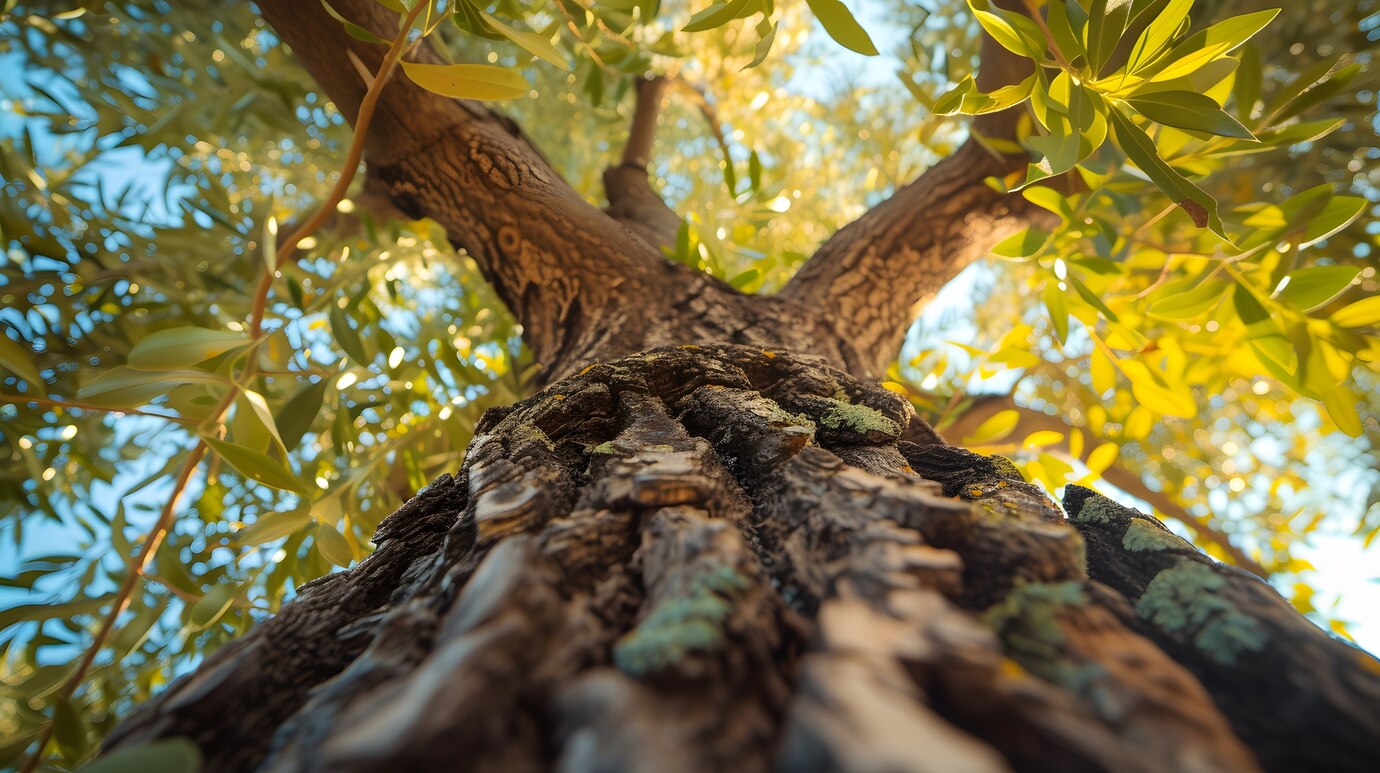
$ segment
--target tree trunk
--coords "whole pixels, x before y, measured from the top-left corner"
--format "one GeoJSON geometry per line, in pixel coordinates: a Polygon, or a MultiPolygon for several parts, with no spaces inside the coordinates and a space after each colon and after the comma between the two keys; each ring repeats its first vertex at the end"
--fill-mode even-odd
{"type": "Polygon", "coordinates": [[[1070,520],[1007,462],[944,445],[896,394],[833,369],[816,357],[727,345],[664,348],[589,367],[511,408],[486,413],[458,476],[439,479],[379,525],[375,552],[357,566],[304,586],[294,602],[145,705],[109,738],[113,746],[186,735],[202,746],[209,771],[536,770],[1008,770],[1220,771],[1369,769],[1380,734],[1380,663],[1309,624],[1258,578],[1208,561],[1152,519],[1073,486],[1066,498],[1070,520]]]}

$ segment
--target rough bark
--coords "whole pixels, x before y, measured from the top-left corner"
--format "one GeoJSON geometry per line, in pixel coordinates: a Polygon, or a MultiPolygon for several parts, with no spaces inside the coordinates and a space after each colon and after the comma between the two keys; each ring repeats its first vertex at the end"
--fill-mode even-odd
{"type": "Polygon", "coordinates": [[[1380,664],[1304,622],[1257,579],[1217,566],[1171,538],[1156,522],[1082,490],[1071,489],[1072,524],[1007,462],[942,445],[899,396],[803,356],[739,346],[684,346],[595,365],[510,408],[486,413],[458,476],[441,478],[378,527],[376,552],[355,567],[309,585],[277,615],[168,688],[110,736],[113,747],[184,734],[203,747],[208,771],[533,770],[1223,770],[1363,769],[1380,730],[1380,664]]]}

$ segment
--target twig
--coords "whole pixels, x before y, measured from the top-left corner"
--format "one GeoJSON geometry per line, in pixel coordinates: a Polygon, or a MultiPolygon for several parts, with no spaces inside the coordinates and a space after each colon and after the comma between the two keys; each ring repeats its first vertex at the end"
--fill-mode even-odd
{"type": "Polygon", "coordinates": [[[1034,0],[1022,0],[1027,10],[1029,15],[1041,30],[1044,35],[1052,53],[1063,70],[1073,75],[1078,74],[1059,47],[1050,28],[1041,14],[1034,0]]]}
{"type": "Polygon", "coordinates": [[[112,408],[92,404],[18,395],[0,394],[0,403],[13,404],[35,404],[68,409],[77,409],[91,411],[145,416],[183,424],[197,424],[196,420],[183,417],[162,414],[127,408],[112,408]]]}
{"type": "MultiPolygon", "coordinates": [[[[339,180],[318,210],[282,243],[272,272],[265,268],[253,302],[249,330],[253,338],[260,338],[268,296],[278,269],[291,259],[299,244],[318,229],[344,197],[362,158],[365,137],[382,89],[395,69],[416,18],[431,3],[417,2],[405,18],[360,106],[351,143],[339,180]]],[[[192,450],[158,519],[117,592],[114,604],[72,675],[58,693],[63,700],[69,700],[82,682],[120,615],[127,606],[132,593],[148,562],[165,537],[172,523],[178,501],[208,448],[203,438],[192,450]]],[[[33,773],[54,733],[54,724],[50,722],[39,736],[38,746],[22,768],[22,773],[33,773]]],[[[239,387],[233,384],[213,415],[218,425],[239,393],[239,387]]],[[[255,360],[251,357],[247,362],[244,380],[252,378],[255,360]]]]}

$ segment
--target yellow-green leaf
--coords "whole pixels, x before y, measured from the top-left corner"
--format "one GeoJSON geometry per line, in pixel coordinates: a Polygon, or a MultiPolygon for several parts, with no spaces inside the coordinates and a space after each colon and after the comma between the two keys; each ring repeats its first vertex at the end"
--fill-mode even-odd
{"type": "Polygon", "coordinates": [[[1334,266],[1315,266],[1298,269],[1289,273],[1279,291],[1280,299],[1299,309],[1308,310],[1328,303],[1350,287],[1361,271],[1356,267],[1334,266]]]}
{"type": "Polygon", "coordinates": [[[1115,460],[1119,452],[1119,447],[1116,443],[1104,442],[1091,452],[1087,457],[1086,465],[1091,472],[1100,476],[1115,460]]]}
{"type": "Polygon", "coordinates": [[[152,743],[120,748],[102,756],[89,765],[80,768],[79,773],[197,773],[201,768],[201,753],[195,743],[183,738],[176,738],[152,743]]]}
{"type": "Polygon", "coordinates": [[[45,386],[38,369],[26,348],[4,335],[0,332],[0,366],[10,371],[41,391],[45,386]]]}
{"type": "Polygon", "coordinates": [[[1335,324],[1342,327],[1364,327],[1380,325],[1380,294],[1352,303],[1334,313],[1331,317],[1331,321],[1335,324]]]}
{"type": "Polygon", "coordinates": [[[1279,13],[1279,9],[1271,9],[1229,18],[1197,33],[1177,45],[1148,68],[1153,74],[1149,80],[1163,81],[1188,75],[1212,61],[1226,55],[1244,43],[1263,28],[1279,13]]]}
{"type": "Polygon", "coordinates": [[[538,33],[518,30],[486,12],[481,11],[481,15],[491,27],[509,40],[530,53],[556,66],[568,71],[572,68],[562,54],[552,43],[549,36],[544,36],[538,33]]]}
{"type": "Polygon", "coordinates": [[[205,361],[247,343],[246,337],[241,333],[225,330],[216,330],[188,326],[161,330],[144,337],[130,351],[128,363],[131,367],[141,370],[166,370],[185,367],[205,361]]]}
{"type": "Polygon", "coordinates": [[[349,565],[354,559],[352,551],[348,542],[344,536],[332,526],[323,523],[319,525],[316,531],[316,546],[321,556],[334,565],[344,567],[349,565]]]}
{"type": "Polygon", "coordinates": [[[286,536],[311,522],[310,510],[305,509],[292,511],[268,513],[262,516],[251,525],[236,532],[235,540],[238,545],[249,547],[267,543],[286,536]]]}
{"type": "Polygon", "coordinates": [[[86,401],[103,406],[116,408],[143,405],[181,385],[188,383],[225,384],[224,379],[203,371],[189,370],[147,371],[121,366],[102,373],[79,389],[78,397],[86,401]]]}
{"type": "Polygon", "coordinates": [[[979,425],[970,436],[964,439],[964,443],[976,445],[993,442],[1006,437],[1014,430],[1019,420],[1020,413],[1014,409],[1008,409],[999,412],[988,418],[979,425]]]}
{"type": "Polygon", "coordinates": [[[218,621],[230,607],[236,595],[240,589],[240,585],[233,583],[219,583],[211,588],[204,596],[193,605],[189,613],[188,624],[192,629],[198,631],[206,629],[218,621]]]}
{"type": "Polygon", "coordinates": [[[403,62],[402,67],[409,78],[418,85],[430,91],[449,97],[480,100],[504,100],[516,98],[526,95],[530,89],[528,82],[517,72],[501,67],[491,65],[463,64],[444,65],[403,62]]]}
{"type": "Polygon", "coordinates": [[[869,35],[856,20],[853,15],[840,0],[807,0],[808,5],[827,33],[842,46],[858,53],[870,56],[876,56],[878,52],[869,35]]]}
{"type": "Polygon", "coordinates": [[[1047,447],[1058,443],[1064,439],[1064,434],[1060,432],[1052,430],[1039,430],[1027,436],[1023,442],[1023,447],[1027,449],[1033,449],[1047,447]]]}
{"type": "Polygon", "coordinates": [[[203,437],[204,441],[228,464],[238,472],[248,478],[271,487],[295,493],[305,493],[309,490],[296,475],[281,463],[266,454],[212,437],[203,437]]]}

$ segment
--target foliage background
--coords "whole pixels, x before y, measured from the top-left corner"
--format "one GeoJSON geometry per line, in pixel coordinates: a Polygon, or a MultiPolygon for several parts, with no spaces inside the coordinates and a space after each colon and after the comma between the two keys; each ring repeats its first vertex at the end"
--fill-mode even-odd
{"type": "MultiPolygon", "coordinates": [[[[174,527],[82,690],[70,705],[56,697],[169,493],[172,479],[216,400],[234,352],[200,366],[92,390],[92,380],[126,364],[135,345],[157,331],[186,326],[241,331],[266,242],[320,202],[337,175],[349,128],[248,5],[163,2],[11,3],[0,20],[0,326],[6,341],[25,347],[43,378],[42,395],[17,370],[0,372],[0,691],[5,760],[22,751],[51,717],[77,717],[60,750],[79,760],[118,714],[291,598],[294,587],[364,556],[374,524],[429,479],[456,468],[479,414],[525,395],[531,378],[517,328],[465,256],[455,254],[432,223],[393,220],[361,186],[275,285],[254,390],[273,417],[277,440],[249,401],[237,402],[226,427],[231,441],[283,459],[300,493],[263,485],[216,457],[192,481],[174,527]]],[[[1271,307],[1341,347],[1326,365],[1358,418],[1354,433],[1251,355],[1238,306],[1222,302],[1185,319],[1150,314],[1171,283],[1222,260],[1213,241],[1144,181],[1112,178],[1106,195],[1072,203],[1097,222],[1060,230],[1044,255],[980,264],[965,272],[917,322],[891,378],[931,418],[966,429],[968,443],[1008,454],[1048,489],[1087,479],[1127,501],[1158,491],[1178,509],[1161,513],[1223,533],[1265,567],[1283,593],[1322,624],[1380,647],[1380,620],[1359,618],[1380,601],[1362,561],[1380,527],[1375,450],[1380,431],[1375,327],[1341,335],[1327,321],[1335,311],[1376,294],[1380,170],[1373,56],[1380,33],[1375,0],[1299,0],[1242,50],[1229,108],[1247,124],[1264,120],[1301,73],[1345,55],[1357,77],[1308,104],[1289,122],[1342,122],[1322,141],[1285,142],[1259,154],[1204,159],[1200,166],[1229,223],[1239,225],[1315,185],[1362,201],[1361,215],[1305,250],[1283,235],[1269,253],[1307,267],[1354,267],[1352,284],[1317,307],[1271,307]],[[1143,357],[1181,383],[1192,408],[1167,410],[1104,362],[1088,330],[1125,355],[1152,341],[1160,357],[1143,357]],[[984,396],[1011,396],[992,421],[962,423],[984,396]],[[1029,416],[1060,417],[1072,426],[1015,433],[1005,425],[1029,416]],[[1120,329],[1065,281],[1072,273],[1120,320],[1120,329]],[[1121,469],[1142,491],[1100,482],[1121,469]],[[1060,327],[1056,304],[1075,317],[1070,332],[1060,327]]],[[[658,134],[653,183],[688,221],[673,255],[754,292],[778,288],[820,241],[965,140],[968,120],[930,109],[976,62],[976,26],[962,2],[870,2],[857,14],[884,55],[863,58],[828,41],[804,3],[779,3],[772,56],[748,70],[758,39],[751,23],[693,35],[676,32],[699,6],[667,1],[652,22],[618,26],[637,3],[600,3],[600,22],[561,37],[573,72],[531,60],[521,48],[445,26],[437,31],[456,60],[509,65],[531,80],[531,94],[506,105],[567,179],[597,203],[600,171],[616,160],[631,112],[630,73],[671,73],[705,92],[725,136],[730,164],[694,99],[672,98],[658,134]]],[[[486,8],[539,29],[560,5],[499,3],[486,8]]],[[[1271,6],[1267,3],[1202,1],[1193,8],[1196,24],[1271,6]]]]}

